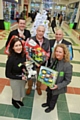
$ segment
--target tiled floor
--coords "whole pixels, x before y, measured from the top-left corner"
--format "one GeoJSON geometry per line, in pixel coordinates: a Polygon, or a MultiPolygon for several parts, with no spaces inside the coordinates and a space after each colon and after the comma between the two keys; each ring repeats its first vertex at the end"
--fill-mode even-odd
{"type": "MultiPolygon", "coordinates": [[[[12,93],[10,86],[9,79],[8,80],[5,76],[5,65],[7,58],[7,57],[4,53],[5,44],[7,37],[9,33],[9,31],[0,31],[0,120],[80,120],[80,42],[75,36],[71,34],[71,29],[68,29],[63,26],[62,27],[62,28],[64,32],[64,38],[69,41],[73,44],[74,56],[73,61],[72,59],[71,63],[73,66],[73,71],[72,82],[68,85],[68,89],[66,94],[64,94],[60,95],[58,101],[54,110],[47,114],[44,112],[44,108],[41,107],[41,105],[44,101],[45,103],[46,97],[45,87],[46,86],[42,85],[42,93],[44,93],[40,96],[36,93],[36,89],[35,91],[33,90],[31,94],[31,95],[25,97],[23,101],[24,103],[24,107],[22,107],[19,109],[14,108],[11,103],[12,93]]],[[[49,35],[48,33],[49,39],[54,38],[54,33],[53,35],[50,27],[49,31],[49,35]]],[[[32,25],[31,23],[27,21],[27,29],[31,30],[29,29],[33,26],[32,25]]],[[[25,91],[26,91],[27,86],[26,84],[25,91]]]]}

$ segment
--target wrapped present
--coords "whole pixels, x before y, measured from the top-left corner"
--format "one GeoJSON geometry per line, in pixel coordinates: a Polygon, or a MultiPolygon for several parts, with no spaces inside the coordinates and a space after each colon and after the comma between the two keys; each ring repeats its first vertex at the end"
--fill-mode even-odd
{"type": "Polygon", "coordinates": [[[34,62],[38,65],[36,66],[40,66],[43,62],[45,62],[49,56],[48,55],[46,51],[42,48],[32,39],[28,40],[25,42],[25,50],[27,55],[28,53],[28,55],[31,59],[32,61],[33,59],[33,63],[34,62]]]}
{"type": "Polygon", "coordinates": [[[47,67],[43,66],[41,66],[40,69],[38,77],[38,80],[42,83],[50,87],[53,87],[55,84],[58,74],[58,72],[47,67]]]}
{"type": "Polygon", "coordinates": [[[12,40],[13,39],[17,36],[12,36],[12,37],[9,42],[4,51],[5,54],[9,55],[9,47],[12,40]]]}
{"type": "Polygon", "coordinates": [[[70,55],[70,60],[74,59],[73,58],[73,53],[72,46],[71,45],[67,45],[70,55]]]}

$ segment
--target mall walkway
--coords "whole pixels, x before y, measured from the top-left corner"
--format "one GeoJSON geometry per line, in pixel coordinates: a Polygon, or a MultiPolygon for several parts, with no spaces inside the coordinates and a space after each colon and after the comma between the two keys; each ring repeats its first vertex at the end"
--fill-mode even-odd
{"type": "MultiPolygon", "coordinates": [[[[71,35],[71,29],[66,28],[63,24],[62,28],[64,32],[64,38],[69,41],[73,44],[74,56],[73,61],[72,59],[71,63],[73,66],[73,71],[72,82],[68,85],[68,89],[66,94],[64,94],[60,95],[56,106],[54,110],[49,113],[45,113],[43,108],[41,106],[42,103],[45,102],[46,96],[45,88],[43,84],[42,87],[43,93],[41,96],[37,95],[36,90],[35,91],[33,90],[31,94],[31,95],[25,97],[23,101],[24,105],[24,106],[19,109],[14,108],[11,103],[12,93],[10,86],[9,80],[5,77],[5,65],[7,58],[7,57],[4,53],[4,48],[7,37],[9,33],[9,31],[0,31],[0,120],[80,120],[80,41],[74,36],[76,35],[71,35]]],[[[52,32],[50,28],[49,35],[49,39],[54,38],[54,34],[52,32]]],[[[30,29],[32,25],[30,21],[28,22],[27,23],[27,29],[31,30],[30,29]]],[[[26,87],[27,89],[27,84],[26,87]]]]}

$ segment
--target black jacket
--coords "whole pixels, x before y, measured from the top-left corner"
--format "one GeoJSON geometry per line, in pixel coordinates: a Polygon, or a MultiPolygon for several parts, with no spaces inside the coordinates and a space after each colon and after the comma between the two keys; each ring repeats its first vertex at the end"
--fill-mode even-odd
{"type": "MultiPolygon", "coordinates": [[[[41,47],[47,52],[48,52],[50,46],[49,41],[47,38],[43,37],[43,43],[41,47]]],[[[40,47],[38,40],[37,41],[36,36],[32,37],[31,37],[40,47]]]]}
{"type": "Polygon", "coordinates": [[[54,20],[52,20],[51,26],[52,28],[56,27],[56,21],[54,20]]]}
{"type": "MultiPolygon", "coordinates": [[[[9,35],[5,46],[7,46],[9,42],[13,35],[15,35],[19,37],[19,33],[17,28],[16,30],[11,31],[9,35]]],[[[25,29],[24,31],[24,35],[25,37],[24,41],[26,41],[27,38],[31,37],[30,31],[25,29]]]]}
{"type": "MultiPolygon", "coordinates": [[[[50,42],[50,47],[53,47],[55,43],[56,39],[51,39],[50,42]]],[[[62,42],[62,44],[69,45],[73,45],[71,43],[63,39],[62,42]]]]}
{"type": "Polygon", "coordinates": [[[26,62],[26,56],[25,54],[22,58],[21,54],[17,54],[16,53],[12,54],[12,55],[8,57],[8,59],[6,63],[6,69],[5,73],[6,77],[7,77],[11,79],[12,79],[16,80],[14,79],[21,80],[22,78],[22,76],[21,76],[23,72],[22,69],[25,68],[26,70],[25,66],[21,66],[23,65],[19,66],[19,64],[24,64],[22,63],[26,62]]]}

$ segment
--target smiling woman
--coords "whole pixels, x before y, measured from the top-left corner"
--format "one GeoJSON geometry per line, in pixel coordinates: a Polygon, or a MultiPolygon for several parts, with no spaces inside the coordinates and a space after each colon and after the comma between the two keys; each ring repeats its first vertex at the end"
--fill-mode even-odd
{"type": "Polygon", "coordinates": [[[22,43],[21,45],[20,41],[17,41],[14,45],[13,50],[17,53],[21,53],[22,51],[22,43]]]}
{"type": "Polygon", "coordinates": [[[69,62],[70,60],[70,56],[69,51],[66,45],[62,44],[58,44],[55,48],[53,54],[52,52],[52,57],[58,60],[60,60],[64,59],[64,61],[69,62]]]}
{"type": "Polygon", "coordinates": [[[51,88],[47,87],[47,98],[46,103],[44,103],[43,102],[42,107],[47,107],[49,108],[45,109],[46,114],[47,113],[53,110],[56,104],[59,94],[65,93],[67,90],[67,85],[71,82],[72,74],[72,66],[69,61],[69,52],[66,46],[67,45],[62,44],[58,44],[55,48],[53,53],[52,54],[52,62],[50,66],[51,69],[58,71],[58,75],[55,85],[51,88]]]}
{"type": "Polygon", "coordinates": [[[12,91],[12,103],[14,107],[19,108],[24,105],[22,101],[21,102],[21,98],[25,97],[25,83],[26,77],[23,73],[23,69],[27,70],[25,69],[27,68],[23,65],[20,67],[19,68],[19,64],[24,64],[22,63],[26,62],[26,53],[25,55],[23,45],[21,40],[18,39],[20,38],[13,38],[10,44],[9,50],[9,54],[8,59],[6,63],[6,72],[5,70],[6,78],[7,76],[10,80],[10,84],[12,91]]]}
{"type": "Polygon", "coordinates": [[[10,55],[9,53],[10,57],[13,53],[16,53],[23,54],[24,52],[23,53],[24,49],[22,43],[21,39],[20,41],[18,37],[14,37],[11,41],[9,49],[9,51],[10,55]]]}

